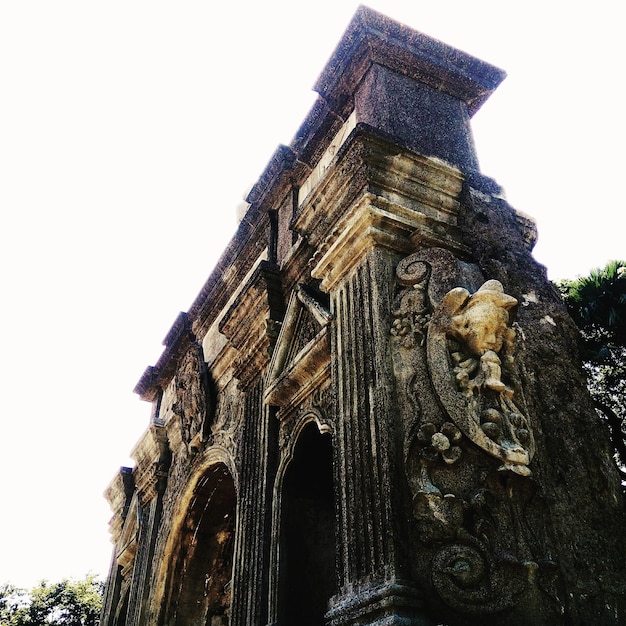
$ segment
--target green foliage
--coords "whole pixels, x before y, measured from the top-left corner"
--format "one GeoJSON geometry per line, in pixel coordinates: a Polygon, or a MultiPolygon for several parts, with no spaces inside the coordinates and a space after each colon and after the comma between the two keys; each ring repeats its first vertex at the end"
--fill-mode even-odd
{"type": "Polygon", "coordinates": [[[610,261],[606,267],[592,270],[588,276],[562,282],[558,285],[563,295],[566,306],[585,338],[585,347],[590,348],[589,341],[596,341],[598,345],[603,343],[626,347],[626,261],[610,261]]]}
{"type": "Polygon", "coordinates": [[[609,424],[619,466],[626,479],[626,450],[626,261],[611,261],[605,267],[592,270],[588,276],[560,282],[558,286],[570,314],[580,329],[580,346],[590,390],[601,412],[609,424]]]}
{"type": "Polygon", "coordinates": [[[102,603],[103,583],[90,573],[83,580],[75,581],[66,579],[53,584],[43,581],[28,592],[10,585],[3,585],[0,589],[0,626],[98,626],[102,603]]]}
{"type": "Polygon", "coordinates": [[[20,611],[27,607],[30,601],[27,592],[10,584],[5,584],[0,587],[0,626],[12,626],[17,623],[15,620],[20,611]]]}

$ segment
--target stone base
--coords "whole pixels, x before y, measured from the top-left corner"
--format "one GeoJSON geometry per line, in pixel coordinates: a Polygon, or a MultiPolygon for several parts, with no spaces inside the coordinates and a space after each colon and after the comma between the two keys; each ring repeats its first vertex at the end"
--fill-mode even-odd
{"type": "Polygon", "coordinates": [[[385,581],[370,581],[365,583],[348,585],[341,593],[331,599],[330,604],[331,608],[326,615],[327,625],[332,626],[431,626],[432,622],[422,615],[422,610],[423,603],[418,592],[410,582],[398,580],[387,580],[385,581]]]}

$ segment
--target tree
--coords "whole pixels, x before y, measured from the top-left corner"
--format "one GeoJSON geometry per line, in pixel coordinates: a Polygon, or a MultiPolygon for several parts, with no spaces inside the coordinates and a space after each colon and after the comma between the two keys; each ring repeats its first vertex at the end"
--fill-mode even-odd
{"type": "Polygon", "coordinates": [[[0,586],[0,626],[98,626],[102,604],[103,584],[95,575],[89,574],[82,580],[76,581],[64,579],[60,582],[50,584],[45,580],[28,592],[10,585],[0,586]]]}
{"type": "Polygon", "coordinates": [[[588,276],[562,281],[558,285],[570,314],[580,329],[580,347],[589,387],[598,409],[609,425],[619,467],[622,476],[626,481],[626,261],[611,261],[605,267],[592,270],[588,276]]]}
{"type": "Polygon", "coordinates": [[[0,626],[12,626],[16,623],[14,619],[20,610],[26,608],[30,602],[29,597],[26,591],[8,583],[0,586],[0,626]]]}

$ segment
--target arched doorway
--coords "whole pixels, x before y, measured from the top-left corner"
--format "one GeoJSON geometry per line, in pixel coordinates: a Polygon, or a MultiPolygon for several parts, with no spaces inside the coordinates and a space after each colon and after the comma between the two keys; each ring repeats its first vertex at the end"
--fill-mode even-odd
{"type": "Polygon", "coordinates": [[[321,434],[315,422],[311,422],[302,429],[297,441],[293,457],[285,472],[282,497],[280,579],[279,587],[280,623],[285,625],[322,626],[330,597],[336,593],[335,548],[335,514],[331,434],[321,434]]]}
{"type": "Polygon", "coordinates": [[[235,506],[236,500],[234,483],[230,472],[222,462],[208,468],[196,484],[183,525],[176,543],[176,552],[170,574],[169,591],[163,624],[170,626],[225,626],[229,625],[235,522],[235,506]]]}

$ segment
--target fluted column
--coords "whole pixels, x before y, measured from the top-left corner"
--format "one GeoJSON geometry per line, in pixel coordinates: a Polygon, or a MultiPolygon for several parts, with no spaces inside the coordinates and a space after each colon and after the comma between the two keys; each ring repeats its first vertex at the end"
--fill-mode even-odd
{"type": "Polygon", "coordinates": [[[337,391],[335,405],[342,457],[340,461],[342,533],[343,556],[341,560],[344,582],[382,575],[384,571],[396,569],[391,478],[394,470],[393,421],[393,401],[385,335],[390,302],[387,276],[390,272],[388,257],[373,249],[366,256],[359,267],[332,292],[331,305],[336,322],[333,328],[332,341],[337,350],[333,352],[332,371],[337,391]]]}
{"type": "Polygon", "coordinates": [[[337,283],[331,294],[331,308],[336,322],[333,326],[332,374],[336,392],[334,410],[337,421],[337,466],[340,545],[339,569],[341,591],[333,601],[328,617],[331,624],[351,624],[356,613],[368,616],[368,624],[397,623],[392,620],[417,618],[420,603],[416,590],[403,580],[400,528],[401,504],[399,494],[397,463],[398,458],[396,416],[388,335],[392,300],[393,256],[387,251],[374,247],[365,253],[356,269],[337,283]]]}
{"type": "Polygon", "coordinates": [[[339,529],[337,539],[340,593],[332,599],[327,621],[332,625],[427,624],[421,617],[421,601],[417,589],[407,580],[406,531],[403,496],[401,426],[399,422],[389,338],[393,305],[395,267],[400,258],[423,244],[437,244],[463,254],[464,247],[455,224],[462,179],[461,172],[437,160],[406,151],[365,130],[356,130],[345,142],[339,156],[303,200],[294,223],[297,231],[317,247],[311,274],[330,296],[333,318],[331,347],[337,441],[335,455],[339,529]]]}
{"type": "Polygon", "coordinates": [[[148,626],[149,607],[147,600],[150,590],[150,584],[155,547],[163,509],[163,496],[167,483],[167,478],[171,457],[164,427],[159,424],[154,424],[134,451],[138,462],[137,466],[138,474],[136,480],[139,497],[139,519],[140,517],[138,548],[129,595],[129,604],[126,626],[148,626]]]}
{"type": "Polygon", "coordinates": [[[277,428],[277,420],[271,418],[269,407],[264,406],[262,400],[262,382],[260,378],[247,390],[245,420],[244,425],[237,505],[237,521],[235,551],[233,569],[233,601],[230,625],[235,626],[247,626],[267,624],[268,562],[269,558],[271,513],[270,494],[276,462],[276,453],[272,449],[272,427],[277,428]]]}

